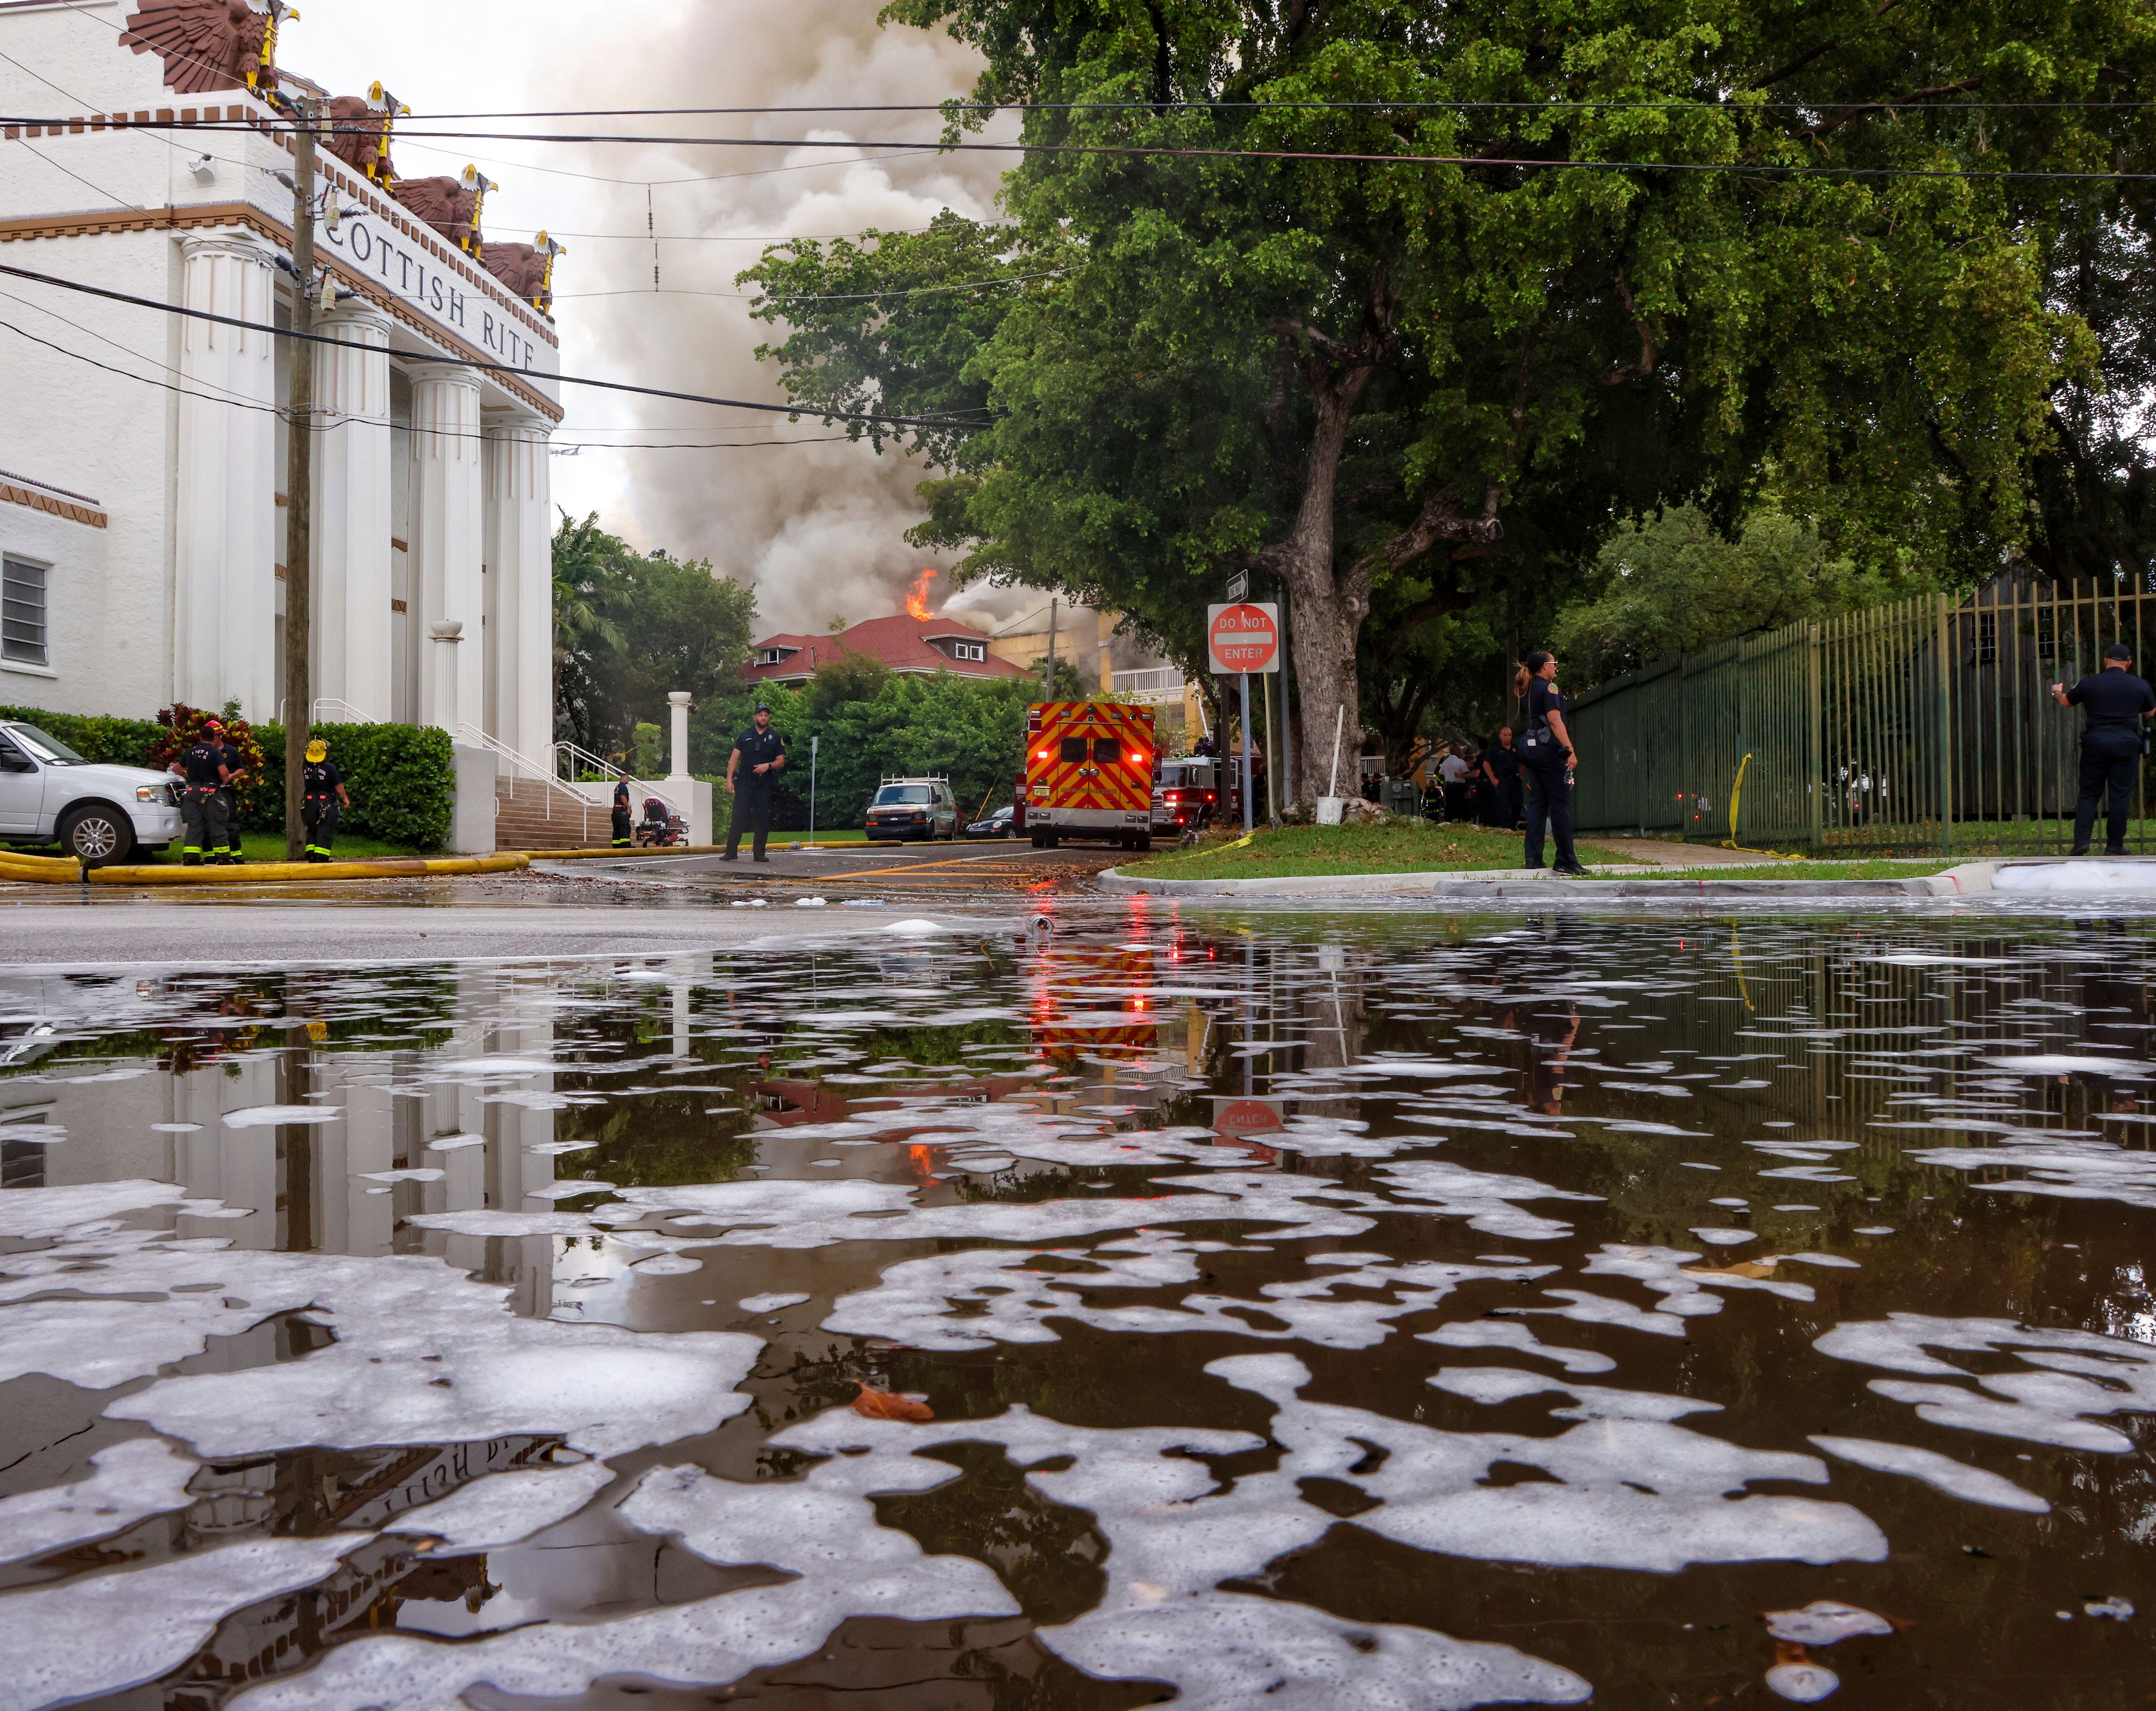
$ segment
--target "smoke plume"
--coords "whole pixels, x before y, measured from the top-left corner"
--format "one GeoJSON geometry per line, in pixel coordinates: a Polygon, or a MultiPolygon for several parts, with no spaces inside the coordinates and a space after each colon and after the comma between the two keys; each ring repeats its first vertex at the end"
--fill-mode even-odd
{"type": "MultiPolygon", "coordinates": [[[[993,213],[999,158],[861,148],[781,150],[641,145],[591,151],[588,171],[637,180],[685,179],[651,192],[660,290],[654,294],[644,187],[548,181],[549,193],[573,191],[583,231],[630,235],[576,240],[557,275],[565,356],[589,371],[737,398],[781,400],[774,371],[752,353],[779,330],[750,319],[748,295],[733,279],[773,237],[921,228],[946,207],[977,218],[993,213]]],[[[819,423],[639,399],[581,405],[579,438],[613,443],[794,441],[726,449],[584,450],[555,464],[565,504],[592,509],[641,546],[699,558],[757,587],[761,629],[815,632],[899,610],[923,561],[902,535],[924,515],[911,490],[926,470],[912,460],[849,442],[819,423]]],[[[588,106],[862,105],[935,102],[971,89],[974,57],[939,34],[875,25],[876,0],[803,0],[783,8],[721,0],[680,6],[607,55],[578,40],[547,83],[576,91],[572,105],[588,106]]],[[[810,113],[669,120],[685,131],[862,142],[934,139],[937,115],[810,113]]],[[[1022,592],[971,590],[953,599],[953,616],[991,622],[1025,600],[1022,592]]]]}

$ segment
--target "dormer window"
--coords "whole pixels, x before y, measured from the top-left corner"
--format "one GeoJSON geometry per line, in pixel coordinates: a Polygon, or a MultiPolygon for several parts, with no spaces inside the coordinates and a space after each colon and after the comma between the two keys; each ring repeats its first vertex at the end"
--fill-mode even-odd
{"type": "Polygon", "coordinates": [[[796,650],[781,648],[767,648],[759,653],[757,662],[760,665],[769,666],[781,664],[796,650]]]}
{"type": "Polygon", "coordinates": [[[964,661],[985,662],[986,650],[984,643],[960,641],[954,643],[953,652],[955,658],[964,661]]]}

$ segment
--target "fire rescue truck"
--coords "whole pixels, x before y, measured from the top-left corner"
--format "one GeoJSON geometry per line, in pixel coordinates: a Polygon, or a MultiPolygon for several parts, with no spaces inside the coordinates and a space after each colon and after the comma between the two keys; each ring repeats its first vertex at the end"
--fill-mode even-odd
{"type": "Polygon", "coordinates": [[[1132,849],[1149,848],[1152,837],[1152,788],[1157,754],[1152,709],[1110,701],[1034,704],[1029,710],[1024,801],[1026,828],[1034,848],[1054,848],[1065,837],[1099,838],[1132,849]]]}

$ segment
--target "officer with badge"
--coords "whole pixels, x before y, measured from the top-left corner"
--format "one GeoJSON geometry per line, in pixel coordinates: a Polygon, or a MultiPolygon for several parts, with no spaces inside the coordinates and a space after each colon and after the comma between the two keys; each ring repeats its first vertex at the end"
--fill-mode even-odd
{"type": "Polygon", "coordinates": [[[228,776],[220,723],[213,720],[207,722],[193,743],[167,768],[184,780],[182,803],[183,826],[182,863],[188,866],[203,865],[206,850],[212,864],[225,864],[231,859],[224,852],[227,835],[223,794],[228,776]]]}
{"type": "Polygon", "coordinates": [[[305,859],[311,863],[333,860],[334,840],[342,811],[350,807],[349,795],[340,768],[328,758],[328,745],[323,739],[315,738],[307,744],[303,774],[303,821],[306,834],[305,859]]]}
{"type": "Polygon", "coordinates": [[[785,740],[772,728],[770,706],[758,704],[751,726],[738,735],[728,760],[726,782],[732,799],[728,838],[721,860],[736,862],[744,830],[753,829],[753,859],[759,863],[769,862],[766,849],[771,822],[777,775],[786,765],[785,740]]]}

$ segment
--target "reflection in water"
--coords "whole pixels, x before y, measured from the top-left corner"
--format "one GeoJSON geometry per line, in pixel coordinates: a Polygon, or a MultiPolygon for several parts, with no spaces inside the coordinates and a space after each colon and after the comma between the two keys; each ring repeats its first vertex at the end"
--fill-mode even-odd
{"type": "Polygon", "coordinates": [[[0,976],[0,1703],[280,1707],[702,1703],[726,1683],[742,1697],[1015,1707],[1600,1702],[1767,1703],[1778,1693],[1884,1707],[2138,1703],[2156,1603],[2156,1315],[2147,1261],[2156,1190],[2148,940],[2131,924],[1577,921],[1187,920],[1132,907],[1065,909],[1051,933],[834,940],[790,953],[312,973],[0,976]]]}

